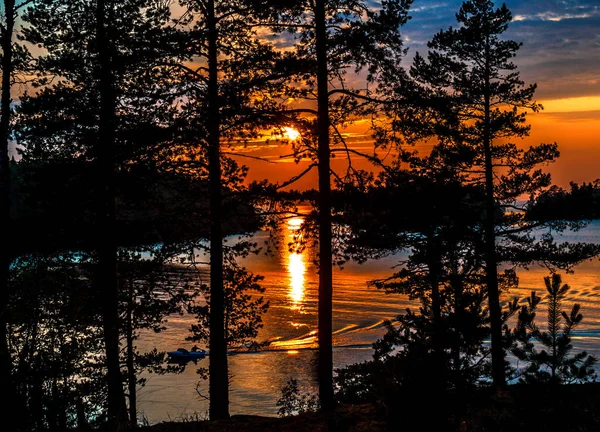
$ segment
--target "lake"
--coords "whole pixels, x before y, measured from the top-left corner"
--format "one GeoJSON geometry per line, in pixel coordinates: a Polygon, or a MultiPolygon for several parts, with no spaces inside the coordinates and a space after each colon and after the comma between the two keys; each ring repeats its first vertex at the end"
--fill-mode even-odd
{"type": "MultiPolygon", "coordinates": [[[[301,222],[299,218],[292,218],[282,230],[282,246],[272,255],[250,256],[242,262],[250,270],[264,276],[265,297],[270,303],[258,341],[271,341],[270,349],[262,352],[236,354],[229,357],[229,366],[232,382],[230,389],[230,414],[277,415],[276,403],[282,388],[290,378],[296,378],[304,391],[316,393],[316,349],[318,276],[309,247],[301,253],[290,252],[286,245],[301,222]]],[[[371,344],[384,334],[383,320],[393,318],[407,307],[415,305],[403,295],[388,295],[366,284],[370,280],[390,275],[398,259],[398,255],[360,265],[351,263],[334,270],[333,315],[333,359],[335,369],[370,359],[372,355],[371,344]]],[[[190,363],[182,374],[145,375],[148,379],[147,385],[139,389],[138,404],[140,413],[150,423],[208,416],[208,382],[200,382],[194,363],[190,363]]],[[[596,260],[579,265],[573,274],[563,275],[563,281],[572,287],[564,304],[568,308],[576,302],[581,304],[584,321],[574,334],[574,345],[600,357],[600,261],[596,260]]],[[[144,335],[139,344],[140,348],[156,346],[160,350],[173,350],[179,347],[190,347],[192,343],[184,341],[193,320],[190,316],[169,317],[166,332],[144,335]]],[[[546,269],[534,268],[517,272],[520,280],[518,289],[513,290],[507,295],[526,298],[534,288],[543,298],[545,293],[543,277],[549,275],[546,269]]],[[[566,241],[582,241],[600,243],[600,221],[594,221],[582,231],[565,233],[560,239],[566,241]]],[[[254,237],[259,244],[269,238],[268,232],[259,232],[254,237]]],[[[208,358],[199,362],[197,366],[208,367],[208,358]]],[[[539,319],[545,318],[543,302],[539,319]]]]}

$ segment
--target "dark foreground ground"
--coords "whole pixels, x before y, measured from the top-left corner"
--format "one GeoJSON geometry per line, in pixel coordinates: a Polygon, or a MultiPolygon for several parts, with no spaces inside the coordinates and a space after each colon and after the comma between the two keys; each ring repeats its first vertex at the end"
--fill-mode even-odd
{"type": "Polygon", "coordinates": [[[559,432],[582,431],[600,431],[600,383],[581,385],[571,385],[558,387],[538,386],[512,386],[505,392],[485,390],[466,396],[453,395],[447,396],[417,394],[391,398],[385,403],[378,403],[340,406],[335,413],[328,415],[317,413],[304,414],[296,417],[276,418],[253,416],[233,416],[229,421],[207,422],[164,423],[139,429],[145,432],[204,432],[321,431],[357,432],[362,431],[430,431],[485,432],[555,431],[559,432]]]}

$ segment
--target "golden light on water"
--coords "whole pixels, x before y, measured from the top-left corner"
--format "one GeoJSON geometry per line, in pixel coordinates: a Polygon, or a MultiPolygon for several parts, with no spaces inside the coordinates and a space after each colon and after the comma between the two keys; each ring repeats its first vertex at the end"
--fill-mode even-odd
{"type": "Polygon", "coordinates": [[[288,228],[292,231],[291,235],[300,228],[303,222],[303,218],[299,217],[293,217],[288,220],[287,223],[288,228]]]}
{"type": "Polygon", "coordinates": [[[288,258],[288,263],[287,268],[289,275],[289,296],[296,307],[304,298],[304,286],[306,266],[303,255],[299,253],[290,252],[288,258]]]}
{"type": "MultiPolygon", "coordinates": [[[[289,280],[289,290],[288,294],[293,304],[294,309],[300,307],[305,295],[305,275],[307,267],[306,260],[303,252],[297,253],[299,252],[287,251],[287,269],[289,280]]],[[[304,219],[298,217],[289,219],[287,223],[288,231],[288,240],[289,242],[293,241],[295,232],[299,229],[304,219]]]]}
{"type": "Polygon", "coordinates": [[[300,135],[300,134],[296,129],[289,127],[284,127],[283,129],[288,139],[292,141],[296,140],[300,135]]]}

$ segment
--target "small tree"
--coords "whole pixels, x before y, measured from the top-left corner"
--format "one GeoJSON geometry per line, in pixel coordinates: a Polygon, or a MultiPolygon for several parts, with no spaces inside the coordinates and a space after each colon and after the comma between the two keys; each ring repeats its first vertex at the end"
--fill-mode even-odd
{"type": "Polygon", "coordinates": [[[526,361],[528,365],[522,372],[520,380],[524,382],[548,383],[555,384],[595,381],[596,375],[593,366],[598,360],[584,351],[571,355],[573,348],[571,335],[573,330],[582,322],[583,316],[580,312],[580,304],[574,304],[569,314],[564,311],[562,302],[570,288],[568,284],[562,284],[561,276],[556,273],[544,278],[548,301],[547,324],[547,330],[543,331],[535,324],[536,311],[541,299],[533,290],[527,301],[527,305],[523,306],[518,316],[518,324],[513,333],[515,340],[512,350],[513,354],[520,360],[526,361]],[[547,349],[537,350],[535,340],[547,349]]]}
{"type": "Polygon", "coordinates": [[[286,417],[311,412],[317,411],[319,407],[319,401],[317,396],[309,393],[305,393],[301,392],[297,380],[292,378],[286,384],[282,389],[280,398],[276,404],[279,407],[278,412],[279,417],[286,417]]]}
{"type": "Polygon", "coordinates": [[[23,430],[64,430],[89,423],[96,427],[106,419],[102,411],[107,395],[105,375],[103,368],[103,341],[97,294],[92,285],[92,263],[84,257],[75,258],[74,254],[62,251],[53,255],[32,253],[13,261],[10,278],[12,315],[9,328],[11,350],[14,354],[15,382],[18,382],[18,394],[22,395],[28,413],[21,420],[23,430]]]}
{"type": "MultiPolygon", "coordinates": [[[[254,341],[262,327],[262,316],[267,310],[270,304],[260,295],[266,290],[258,284],[265,277],[253,274],[246,269],[235,264],[228,262],[224,269],[225,319],[225,339],[227,343],[228,350],[234,348],[244,348],[248,349],[259,348],[254,341]]],[[[194,334],[187,340],[208,342],[210,337],[210,314],[211,300],[210,291],[208,285],[202,285],[199,290],[204,296],[206,304],[192,307],[191,311],[196,314],[198,323],[192,325],[190,330],[194,334]]]]}
{"type": "MultiPolygon", "coordinates": [[[[223,278],[224,300],[224,334],[227,350],[236,349],[256,350],[260,348],[260,344],[255,341],[259,331],[263,327],[262,316],[268,309],[269,303],[260,295],[266,290],[258,284],[263,280],[263,276],[253,274],[246,269],[237,265],[234,260],[227,260],[224,269],[223,278]]],[[[193,334],[186,339],[196,342],[202,342],[209,346],[211,331],[211,309],[212,305],[210,285],[203,284],[200,288],[200,293],[204,296],[205,304],[201,304],[191,307],[189,311],[196,315],[197,323],[192,325],[190,330],[193,334]]],[[[198,372],[205,380],[208,376],[208,368],[200,368],[198,372]]]]}
{"type": "Polygon", "coordinates": [[[164,264],[168,260],[159,250],[139,248],[135,250],[119,250],[120,325],[125,347],[121,354],[125,368],[123,375],[126,379],[128,387],[127,395],[129,402],[128,410],[132,427],[137,427],[137,386],[145,384],[146,380],[138,376],[144,369],[158,374],[180,369],[163,366],[166,355],[155,348],[147,352],[137,351],[136,343],[141,331],[146,330],[159,333],[165,330],[166,317],[173,314],[183,314],[186,305],[190,303],[197,293],[190,287],[190,283],[196,272],[179,271],[164,264]],[[144,252],[151,257],[142,258],[144,252]]]}

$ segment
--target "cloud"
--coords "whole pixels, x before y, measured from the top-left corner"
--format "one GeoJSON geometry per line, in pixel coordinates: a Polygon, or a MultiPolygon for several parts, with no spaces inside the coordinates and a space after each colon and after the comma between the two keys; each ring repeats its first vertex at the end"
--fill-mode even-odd
{"type": "MultiPolygon", "coordinates": [[[[514,18],[504,37],[524,43],[515,60],[525,81],[538,83],[537,98],[552,99],[593,95],[600,95],[600,2],[596,0],[505,0],[514,18]]],[[[435,33],[457,25],[455,15],[462,4],[462,0],[415,0],[411,12],[412,20],[401,30],[410,49],[408,62],[417,50],[423,54],[427,49],[426,45],[435,33]]],[[[502,1],[497,1],[496,6],[502,5],[502,1]]]]}
{"type": "Polygon", "coordinates": [[[549,13],[541,13],[533,15],[515,15],[512,20],[516,22],[523,21],[533,21],[537,20],[546,21],[554,21],[558,22],[563,20],[572,19],[580,19],[589,18],[593,16],[588,13],[574,14],[560,14],[548,12],[549,13]]]}

